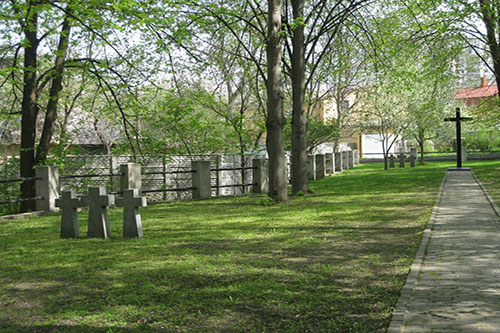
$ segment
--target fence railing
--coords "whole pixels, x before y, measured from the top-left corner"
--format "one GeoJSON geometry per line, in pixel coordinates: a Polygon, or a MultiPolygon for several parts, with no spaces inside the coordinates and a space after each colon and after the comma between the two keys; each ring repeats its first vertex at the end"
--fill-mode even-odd
{"type": "MultiPolygon", "coordinates": [[[[191,166],[178,170],[147,171],[141,170],[142,166],[137,163],[126,163],[120,165],[120,172],[93,173],[83,174],[68,174],[60,175],[57,167],[44,166],[36,168],[36,177],[28,178],[0,179],[0,184],[6,184],[20,182],[28,180],[36,180],[36,196],[32,198],[0,198],[0,205],[5,204],[17,203],[29,200],[35,200],[37,210],[52,212],[57,210],[55,202],[59,197],[59,192],[65,189],[69,184],[61,185],[62,181],[93,179],[98,178],[106,178],[112,182],[108,193],[120,195],[127,189],[137,189],[145,195],[163,194],[184,192],[194,199],[204,199],[219,195],[221,189],[241,188],[240,193],[247,193],[246,189],[251,188],[254,193],[267,193],[269,185],[268,176],[268,159],[252,159],[252,166],[235,166],[231,167],[221,166],[217,162],[214,168],[212,161],[204,160],[191,162],[191,166]],[[191,176],[173,184],[166,184],[166,178],[162,177],[163,184],[159,187],[150,186],[144,187],[143,182],[147,176],[164,176],[166,175],[188,175],[191,176]],[[232,183],[223,182],[220,173],[229,173],[240,174],[236,180],[232,178],[232,183]],[[115,178],[119,179],[119,188],[114,188],[115,178]]],[[[314,179],[323,178],[328,175],[347,169],[359,163],[359,155],[357,151],[347,151],[337,153],[321,154],[310,156],[308,162],[308,179],[314,179]]],[[[75,194],[80,197],[84,195],[81,190],[75,194]]]]}
{"type": "MultiPolygon", "coordinates": [[[[13,198],[9,197],[3,198],[0,197],[0,205],[9,205],[7,209],[7,213],[11,213],[18,209],[17,208],[17,207],[14,208],[10,207],[10,205],[17,204],[24,202],[31,201],[41,200],[44,198],[41,196],[34,196],[36,197],[22,198],[17,198],[19,197],[13,198]]],[[[27,181],[34,181],[42,179],[39,177],[19,177],[21,178],[4,179],[0,179],[0,184],[10,184],[21,183],[27,181]]]]}

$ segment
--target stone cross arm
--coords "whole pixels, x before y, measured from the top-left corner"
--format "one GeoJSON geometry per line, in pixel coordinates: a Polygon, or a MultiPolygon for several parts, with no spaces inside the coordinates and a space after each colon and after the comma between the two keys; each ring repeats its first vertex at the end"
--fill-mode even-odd
{"type": "Polygon", "coordinates": [[[69,190],[67,191],[63,191],[61,197],[56,199],[55,202],[56,207],[58,207],[62,209],[74,208],[83,207],[87,204],[75,196],[77,195],[76,194],[74,190],[69,190]]]}
{"type": "Polygon", "coordinates": [[[128,189],[123,191],[123,197],[119,198],[116,198],[116,205],[119,207],[146,207],[147,205],[147,198],[143,196],[139,196],[139,190],[137,189],[128,189]]]}
{"type": "Polygon", "coordinates": [[[81,201],[86,205],[100,205],[101,207],[113,205],[115,204],[115,196],[111,194],[106,194],[106,189],[101,186],[97,187],[89,187],[88,194],[87,196],[82,196],[81,201]]]}

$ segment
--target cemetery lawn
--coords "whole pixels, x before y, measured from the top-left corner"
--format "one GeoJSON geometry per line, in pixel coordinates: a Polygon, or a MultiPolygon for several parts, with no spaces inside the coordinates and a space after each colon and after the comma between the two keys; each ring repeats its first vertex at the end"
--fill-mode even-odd
{"type": "Polygon", "coordinates": [[[495,202],[500,208],[500,161],[467,161],[465,166],[470,166],[473,170],[476,175],[481,181],[486,188],[488,192],[495,202]]]}
{"type": "MultiPolygon", "coordinates": [[[[310,183],[313,194],[294,198],[288,203],[271,206],[264,196],[256,195],[154,205],[141,209],[145,238],[129,240],[121,239],[121,209],[110,211],[112,239],[59,239],[59,215],[0,221],[0,332],[40,331],[45,332],[141,332],[154,331],[185,332],[226,331],[265,332],[385,332],[433,206],[445,171],[450,162],[439,162],[413,168],[383,171],[382,164],[362,165],[338,175],[310,183]]],[[[497,199],[499,194],[498,173],[500,162],[473,162],[473,166],[482,180],[496,182],[497,199]]],[[[86,235],[86,212],[80,212],[81,235],[86,235]]]]}

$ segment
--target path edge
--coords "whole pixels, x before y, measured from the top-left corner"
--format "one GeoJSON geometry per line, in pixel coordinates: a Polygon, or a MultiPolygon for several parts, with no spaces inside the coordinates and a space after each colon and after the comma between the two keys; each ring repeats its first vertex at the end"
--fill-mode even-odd
{"type": "Polygon", "coordinates": [[[404,319],[413,289],[420,273],[427,247],[429,242],[432,229],[436,219],[443,193],[445,184],[449,173],[447,171],[444,176],[430,217],[423,233],[422,240],[418,249],[414,260],[410,268],[405,284],[402,289],[388,328],[387,333],[398,333],[402,331],[404,322],[404,319]]]}
{"type": "Polygon", "coordinates": [[[471,171],[473,177],[479,185],[481,189],[485,195],[490,204],[498,217],[500,217],[500,210],[499,208],[493,199],[488,192],[486,188],[480,180],[472,170],[471,171]]]}

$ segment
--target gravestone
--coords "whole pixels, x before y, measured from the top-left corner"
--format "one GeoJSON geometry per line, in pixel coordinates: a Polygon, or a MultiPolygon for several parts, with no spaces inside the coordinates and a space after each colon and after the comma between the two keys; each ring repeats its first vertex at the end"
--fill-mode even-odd
{"type": "Polygon", "coordinates": [[[406,157],[404,153],[402,153],[398,155],[399,159],[399,167],[401,168],[405,168],[405,159],[406,157]]]}
{"type": "Polygon", "coordinates": [[[139,189],[127,189],[123,191],[123,197],[116,199],[116,205],[119,207],[123,207],[123,238],[134,238],[136,237],[141,238],[143,235],[141,217],[139,209],[141,207],[147,207],[147,202],[146,197],[139,195],[139,189]]]}
{"type": "Polygon", "coordinates": [[[411,154],[413,155],[410,155],[410,166],[411,168],[415,167],[415,163],[416,159],[415,155],[411,154]]]}
{"type": "Polygon", "coordinates": [[[389,158],[389,167],[391,168],[395,168],[395,158],[393,154],[391,154],[389,158]]]}
{"type": "Polygon", "coordinates": [[[89,187],[87,196],[82,197],[82,203],[89,207],[88,218],[88,231],[87,236],[90,238],[106,238],[110,236],[110,228],[108,218],[108,206],[109,206],[114,204],[114,195],[107,195],[105,187],[101,186],[89,187]]]}
{"type": "Polygon", "coordinates": [[[77,238],[80,236],[78,219],[78,215],[77,208],[84,206],[82,202],[77,198],[74,190],[71,190],[62,192],[62,197],[55,200],[55,206],[60,208],[61,212],[61,217],[60,238],[77,238]]]}

